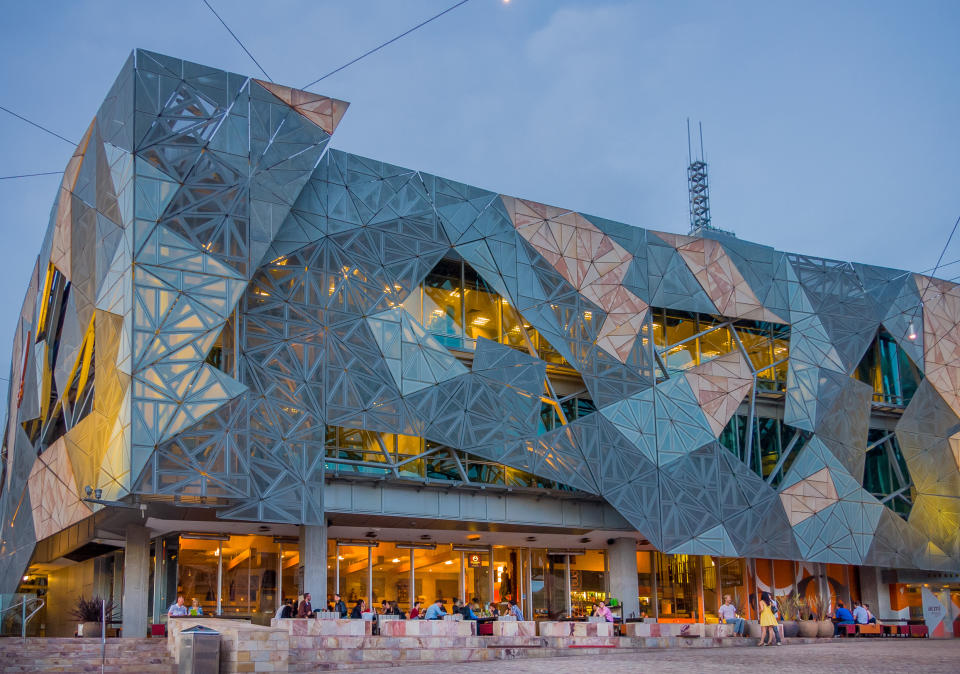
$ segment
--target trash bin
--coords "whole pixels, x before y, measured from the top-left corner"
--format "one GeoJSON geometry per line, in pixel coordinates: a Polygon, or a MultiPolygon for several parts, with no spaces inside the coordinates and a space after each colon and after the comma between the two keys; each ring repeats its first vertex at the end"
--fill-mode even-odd
{"type": "Polygon", "coordinates": [[[217,674],[219,670],[220,632],[198,624],[180,631],[181,640],[179,651],[179,674],[217,674]]]}

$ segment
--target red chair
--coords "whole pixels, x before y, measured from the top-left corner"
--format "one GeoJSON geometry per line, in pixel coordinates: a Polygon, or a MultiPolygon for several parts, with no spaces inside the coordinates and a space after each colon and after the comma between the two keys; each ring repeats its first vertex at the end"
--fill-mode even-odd
{"type": "Polygon", "coordinates": [[[927,625],[909,625],[909,633],[910,637],[923,638],[929,636],[929,631],[927,625]]]}

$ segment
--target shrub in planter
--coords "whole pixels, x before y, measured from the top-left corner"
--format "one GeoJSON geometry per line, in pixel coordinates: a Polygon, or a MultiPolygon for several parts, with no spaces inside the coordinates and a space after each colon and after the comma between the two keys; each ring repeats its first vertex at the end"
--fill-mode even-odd
{"type": "Polygon", "coordinates": [[[101,638],[101,620],[105,616],[107,622],[113,622],[115,618],[113,600],[105,600],[99,597],[88,600],[81,596],[70,613],[73,618],[82,624],[82,636],[101,638]]]}

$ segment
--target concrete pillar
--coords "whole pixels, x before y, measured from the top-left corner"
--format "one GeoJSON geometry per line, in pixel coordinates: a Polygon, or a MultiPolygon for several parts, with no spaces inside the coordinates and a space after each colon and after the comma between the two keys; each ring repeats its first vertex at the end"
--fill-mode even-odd
{"type": "Polygon", "coordinates": [[[636,552],[636,540],[632,538],[617,538],[608,548],[608,561],[610,577],[609,585],[612,596],[621,601],[623,606],[622,615],[624,619],[640,616],[638,574],[636,552]]]}
{"type": "Polygon", "coordinates": [[[303,570],[300,593],[310,592],[312,596],[312,603],[316,610],[324,610],[327,602],[327,529],[325,524],[317,525],[301,525],[299,532],[300,565],[303,570]]]}
{"type": "Polygon", "coordinates": [[[122,604],[122,636],[126,638],[143,638],[147,636],[148,626],[148,599],[150,556],[150,542],[148,530],[142,525],[131,524],[126,527],[125,538],[124,578],[122,604]]]}

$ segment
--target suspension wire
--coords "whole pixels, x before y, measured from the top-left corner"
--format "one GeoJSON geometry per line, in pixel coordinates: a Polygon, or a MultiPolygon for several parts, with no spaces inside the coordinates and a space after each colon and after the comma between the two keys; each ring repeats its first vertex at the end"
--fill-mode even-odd
{"type": "Polygon", "coordinates": [[[945,244],[939,256],[936,264],[931,272],[927,277],[927,282],[923,291],[920,295],[921,306],[925,296],[931,285],[935,275],[941,266],[943,258],[960,224],[960,216],[958,216],[952,228],[945,244]]]}
{"type": "Polygon", "coordinates": [[[208,1],[209,0],[202,0],[203,2],[219,21],[263,74],[269,82],[274,82],[273,81],[260,64],[235,33],[231,29],[220,15],[216,11],[208,1]]]}
{"type": "Polygon", "coordinates": [[[49,172],[29,173],[16,175],[0,176],[0,180],[7,180],[30,177],[38,176],[55,175],[63,174],[63,171],[53,171],[49,172]]]}
{"type": "Polygon", "coordinates": [[[0,110],[1,110],[57,138],[75,147],[78,143],[70,140],[59,134],[13,111],[1,105],[0,106],[0,110]]]}
{"type": "Polygon", "coordinates": [[[437,14],[429,18],[387,41],[377,46],[304,86],[302,89],[305,90],[325,79],[341,71],[359,61],[371,55],[446,14],[467,3],[470,0],[461,0],[437,14]]]}

